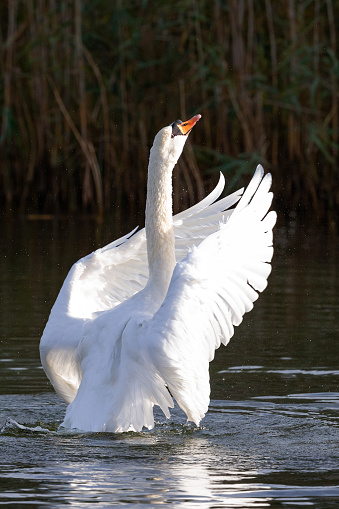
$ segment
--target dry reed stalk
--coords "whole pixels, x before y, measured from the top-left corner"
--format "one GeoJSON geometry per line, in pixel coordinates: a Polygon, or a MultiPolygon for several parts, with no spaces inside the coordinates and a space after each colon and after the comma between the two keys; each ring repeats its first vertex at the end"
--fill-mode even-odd
{"type": "MultiPolygon", "coordinates": [[[[57,34],[59,33],[59,27],[62,26],[61,9],[62,9],[57,0],[49,0],[49,30],[51,35],[49,38],[49,63],[50,73],[55,80],[61,74],[59,70],[60,67],[66,67],[67,63],[65,59],[60,59],[60,51],[62,44],[57,38],[57,34]]],[[[59,154],[61,145],[65,147],[66,152],[69,146],[65,143],[64,127],[65,123],[64,118],[59,109],[55,111],[53,117],[50,115],[51,105],[49,105],[49,116],[52,126],[50,126],[51,136],[51,167],[57,171],[59,154]]],[[[67,179],[62,179],[59,183],[59,192],[61,199],[64,199],[67,203],[67,185],[65,181],[67,179]]],[[[50,91],[48,90],[49,103],[50,101],[50,91]]]]}
{"type": "Polygon", "coordinates": [[[103,122],[104,142],[104,160],[105,166],[107,172],[111,162],[110,159],[110,134],[109,117],[108,115],[109,109],[107,97],[106,88],[99,68],[95,62],[91,54],[86,47],[82,44],[82,49],[85,56],[89,64],[97,79],[99,85],[100,91],[100,96],[102,107],[103,122]]]}
{"type": "Polygon", "coordinates": [[[243,33],[243,24],[244,4],[243,0],[229,0],[230,18],[231,25],[232,43],[232,59],[233,69],[237,72],[240,82],[242,82],[244,78],[244,74],[245,66],[244,62],[245,58],[245,54],[243,38],[242,31],[243,33]]]}
{"type": "MultiPolygon", "coordinates": [[[[201,94],[202,104],[208,104],[208,96],[205,84],[207,76],[206,77],[205,66],[206,58],[204,50],[203,41],[203,37],[200,19],[201,19],[199,8],[199,4],[196,0],[194,3],[194,27],[196,38],[197,62],[200,69],[200,74],[199,79],[201,86],[201,94]]],[[[206,110],[204,116],[204,127],[206,143],[211,144],[213,137],[213,132],[210,114],[208,110],[206,110]]]]}
{"type": "Polygon", "coordinates": [[[215,101],[219,106],[217,116],[216,128],[214,134],[214,143],[215,149],[219,152],[230,153],[229,140],[226,134],[228,127],[227,119],[229,111],[229,105],[226,99],[227,93],[225,90],[224,81],[228,74],[229,66],[227,59],[227,43],[226,28],[222,18],[220,0],[215,0],[214,6],[213,19],[217,40],[217,47],[220,48],[219,69],[220,74],[217,82],[215,86],[215,101]]]}
{"type": "MultiPolygon", "coordinates": [[[[3,104],[3,111],[0,135],[0,149],[4,144],[8,135],[9,125],[9,116],[11,111],[12,101],[12,87],[14,56],[14,49],[13,45],[16,31],[16,13],[18,4],[17,0],[8,0],[8,18],[7,37],[5,45],[5,53],[3,75],[3,97],[4,95],[3,104]]],[[[2,169],[6,200],[9,205],[12,201],[13,193],[10,176],[8,171],[8,167],[4,166],[2,169]]]]}
{"type": "MultiPolygon", "coordinates": [[[[265,0],[266,13],[270,45],[271,70],[272,76],[272,84],[275,90],[279,89],[278,88],[278,70],[277,49],[273,18],[273,14],[271,0],[265,0]]],[[[271,127],[270,131],[272,136],[271,144],[271,148],[272,160],[273,167],[277,168],[278,162],[278,155],[279,133],[279,123],[277,122],[278,112],[279,111],[277,106],[273,106],[273,123],[271,119],[271,127]]]]}
{"type": "MultiPolygon", "coordinates": [[[[31,87],[30,91],[32,95],[31,100],[37,109],[40,109],[41,83],[42,78],[41,74],[39,44],[41,45],[40,35],[39,20],[36,16],[39,16],[39,9],[35,7],[32,0],[26,0],[27,16],[29,21],[29,25],[31,41],[34,41],[31,51],[31,87]]],[[[41,114],[37,116],[35,112],[34,124],[35,122],[35,129],[36,149],[34,152],[34,161],[30,166],[28,178],[33,179],[34,170],[38,165],[42,158],[45,148],[45,141],[43,127],[43,121],[40,121],[41,114]]],[[[26,196],[23,197],[22,206],[26,200],[26,196]]],[[[25,195],[28,185],[28,181],[26,180],[26,186],[25,195]]]]}
{"type": "Polygon", "coordinates": [[[313,36],[313,63],[315,75],[318,77],[319,73],[319,54],[320,32],[320,15],[319,17],[320,9],[320,0],[314,0],[314,13],[313,36]]]}
{"type": "MultiPolygon", "coordinates": [[[[235,111],[237,115],[243,131],[244,138],[245,152],[251,152],[254,147],[254,141],[252,136],[252,132],[249,125],[248,120],[248,111],[246,105],[241,105],[237,98],[233,85],[229,83],[228,90],[229,96],[235,111]]],[[[244,94],[242,98],[244,100],[244,94]]]]}
{"type": "MultiPolygon", "coordinates": [[[[61,71],[63,86],[63,96],[66,104],[71,104],[71,77],[72,73],[71,66],[71,46],[72,34],[73,6],[71,5],[69,0],[63,2],[60,14],[60,23],[63,27],[64,38],[59,43],[59,59],[62,61],[57,63],[61,71]]],[[[61,128],[60,133],[62,133],[62,143],[67,150],[70,144],[71,132],[68,124],[62,115],[63,121],[63,125],[61,128]]]]}
{"type": "Polygon", "coordinates": [[[45,4],[45,0],[38,0],[36,9],[35,9],[37,21],[37,28],[39,32],[39,71],[39,94],[38,103],[40,108],[39,117],[39,121],[41,124],[42,139],[41,154],[46,153],[46,139],[48,139],[50,132],[50,120],[48,98],[48,87],[47,78],[48,74],[47,51],[49,50],[48,45],[49,21],[48,11],[45,4]]]}
{"type": "Polygon", "coordinates": [[[5,54],[3,70],[3,87],[4,91],[3,94],[4,98],[3,103],[3,111],[0,136],[0,146],[6,138],[9,124],[9,113],[11,108],[12,96],[11,92],[12,88],[11,86],[13,70],[13,46],[16,29],[16,12],[18,3],[17,0],[8,0],[8,17],[7,38],[4,46],[5,50],[5,54]]]}
{"type": "Polygon", "coordinates": [[[85,156],[89,166],[91,168],[96,191],[97,198],[98,216],[102,218],[103,212],[103,201],[102,184],[100,168],[98,163],[93,145],[89,140],[84,140],[74,123],[64,104],[60,95],[55,85],[51,79],[49,79],[50,84],[52,88],[54,95],[59,107],[65,118],[69,126],[77,140],[85,156]]]}
{"type": "Polygon", "coordinates": [[[236,75],[235,86],[229,82],[228,91],[230,99],[238,117],[243,132],[245,149],[246,153],[255,151],[260,152],[264,155],[265,149],[265,135],[262,112],[260,107],[262,103],[262,93],[258,89],[252,96],[249,92],[247,84],[248,76],[251,70],[252,62],[252,54],[254,46],[254,41],[249,38],[254,36],[254,31],[251,26],[254,25],[254,14],[253,5],[249,2],[249,6],[247,34],[247,43],[250,47],[245,50],[244,35],[245,32],[244,27],[245,9],[244,2],[237,2],[232,0],[230,13],[233,48],[232,54],[234,67],[236,71],[236,75]]]}
{"type": "MultiPolygon", "coordinates": [[[[80,134],[82,139],[86,145],[88,150],[87,115],[87,104],[86,106],[84,63],[83,55],[82,32],[82,17],[81,8],[82,10],[81,0],[74,0],[74,16],[75,32],[74,36],[75,52],[74,59],[75,57],[75,67],[77,75],[79,100],[80,134]]],[[[84,173],[82,185],[82,196],[85,206],[89,203],[93,204],[93,194],[90,175],[91,173],[91,166],[89,163],[91,156],[86,157],[84,163],[84,173]]]]}
{"type": "MultiPolygon", "coordinates": [[[[331,99],[332,103],[331,111],[333,134],[333,139],[334,145],[338,144],[338,90],[338,84],[337,75],[336,71],[332,67],[331,72],[331,89],[332,95],[331,99]]],[[[335,58],[337,54],[336,27],[334,17],[333,7],[332,0],[326,0],[327,6],[327,12],[329,24],[330,40],[332,53],[335,58]]],[[[335,146],[333,150],[335,156],[339,153],[335,146]]]]}
{"type": "Polygon", "coordinates": [[[254,54],[253,56],[254,48],[254,30],[255,18],[253,0],[247,0],[248,7],[247,26],[247,40],[246,63],[246,74],[249,75],[251,74],[253,66],[253,62],[254,54]]]}
{"type": "MultiPolygon", "coordinates": [[[[28,170],[26,174],[25,182],[23,186],[23,190],[20,199],[20,210],[23,214],[25,208],[27,199],[29,192],[29,188],[34,176],[34,170],[37,158],[38,148],[36,137],[36,131],[34,123],[27,102],[23,100],[24,101],[17,101],[21,103],[17,105],[17,111],[19,110],[19,106],[23,111],[23,115],[19,115],[19,119],[22,117],[24,122],[27,126],[29,141],[28,146],[29,144],[28,170]]],[[[21,131],[22,134],[25,130],[23,127],[21,131]]]]}
{"type": "MultiPolygon", "coordinates": [[[[125,55],[124,51],[120,51],[118,55],[119,69],[119,78],[120,106],[122,114],[122,139],[123,153],[128,155],[129,149],[129,122],[128,118],[129,108],[129,101],[127,89],[127,73],[125,55]]],[[[123,46],[124,42],[128,35],[128,31],[126,30],[123,22],[119,23],[118,35],[119,45],[123,46]]],[[[122,0],[117,0],[118,9],[121,11],[123,7],[122,0]]]]}
{"type": "MultiPolygon", "coordinates": [[[[289,18],[290,38],[292,50],[292,55],[290,61],[290,81],[292,85],[294,83],[297,72],[297,63],[296,59],[295,52],[297,45],[297,30],[296,17],[295,4],[294,0],[288,0],[288,14],[289,18]]],[[[295,159],[300,157],[300,134],[294,112],[290,112],[288,119],[288,139],[289,155],[291,160],[295,159]]]]}
{"type": "MultiPolygon", "coordinates": [[[[105,203],[105,207],[110,208],[112,203],[112,191],[111,187],[112,176],[117,166],[117,157],[115,148],[112,142],[111,128],[109,116],[109,102],[107,96],[106,88],[102,74],[92,55],[84,45],[82,48],[86,59],[90,66],[96,78],[99,85],[100,94],[95,113],[93,110],[91,117],[94,118],[98,115],[98,110],[101,103],[103,123],[103,136],[100,135],[100,141],[103,146],[103,162],[104,170],[103,193],[103,199],[105,203]]],[[[120,217],[121,211],[117,208],[117,221],[120,222],[120,217]]]]}

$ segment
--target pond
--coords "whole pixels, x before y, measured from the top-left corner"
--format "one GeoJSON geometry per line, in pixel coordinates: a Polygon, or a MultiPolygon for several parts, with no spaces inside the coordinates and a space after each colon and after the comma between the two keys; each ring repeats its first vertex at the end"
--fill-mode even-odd
{"type": "Polygon", "coordinates": [[[0,268],[0,505],[15,507],[90,507],[156,505],[183,507],[229,508],[296,507],[334,508],[339,506],[339,350],[338,346],[339,326],[339,239],[325,231],[301,227],[293,223],[278,226],[275,231],[275,255],[268,287],[239,327],[229,345],[220,348],[210,366],[212,391],[209,411],[199,427],[187,425],[181,409],[175,408],[169,421],[156,411],[156,426],[152,431],[120,434],[98,433],[77,433],[57,431],[67,407],[54,392],[39,363],[39,340],[58,291],[72,263],[94,249],[129,231],[127,224],[118,232],[112,221],[99,224],[88,218],[69,218],[49,220],[25,220],[3,217],[1,229],[0,268]]]}

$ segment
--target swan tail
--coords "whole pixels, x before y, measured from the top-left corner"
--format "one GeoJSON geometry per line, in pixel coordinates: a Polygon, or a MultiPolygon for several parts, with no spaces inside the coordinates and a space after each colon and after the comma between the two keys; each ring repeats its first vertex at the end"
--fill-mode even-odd
{"type": "Polygon", "coordinates": [[[169,408],[173,408],[173,401],[164,383],[155,372],[148,371],[148,377],[147,381],[139,378],[138,376],[129,380],[128,384],[124,383],[113,402],[112,409],[110,416],[105,425],[105,431],[123,432],[130,431],[140,431],[144,428],[151,429],[154,427],[154,419],[153,410],[155,405],[159,405],[167,419],[170,417],[169,408]]]}
{"type": "Polygon", "coordinates": [[[164,383],[156,373],[148,371],[148,377],[147,381],[140,378],[137,373],[130,369],[128,379],[124,376],[113,384],[111,380],[101,379],[101,383],[96,384],[90,380],[89,373],[85,374],[75,399],[68,407],[62,427],[97,432],[112,432],[116,433],[134,431],[138,432],[144,428],[151,429],[155,426],[153,412],[154,405],[159,405],[166,417],[170,417],[169,408],[173,408],[173,401],[164,383]]]}
{"type": "Polygon", "coordinates": [[[100,336],[94,342],[90,332],[81,345],[82,362],[81,369],[83,374],[80,386],[74,401],[69,405],[62,427],[97,432],[117,432],[140,431],[144,428],[152,429],[154,425],[153,409],[156,404],[161,408],[166,417],[170,417],[169,409],[174,407],[173,401],[164,381],[159,375],[152,362],[139,345],[139,330],[144,330],[137,316],[129,319],[116,341],[102,342],[100,336]]]}

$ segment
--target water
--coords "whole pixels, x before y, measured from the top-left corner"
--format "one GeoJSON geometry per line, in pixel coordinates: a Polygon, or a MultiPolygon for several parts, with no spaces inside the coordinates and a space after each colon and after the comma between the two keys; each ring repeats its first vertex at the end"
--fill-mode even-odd
{"type": "Polygon", "coordinates": [[[339,352],[338,345],[339,319],[339,240],[324,233],[282,226],[276,232],[274,267],[268,287],[242,324],[228,347],[219,349],[211,367],[211,402],[209,411],[199,428],[186,424],[181,410],[176,407],[170,420],[166,421],[159,410],[156,415],[157,425],[151,432],[120,434],[59,432],[66,406],[53,391],[40,366],[38,342],[52,304],[71,263],[118,234],[110,224],[99,225],[88,219],[49,221],[16,221],[8,219],[2,222],[0,253],[0,428],[0,505],[11,507],[62,507],[155,506],[226,508],[298,507],[335,508],[339,506],[339,352]]]}

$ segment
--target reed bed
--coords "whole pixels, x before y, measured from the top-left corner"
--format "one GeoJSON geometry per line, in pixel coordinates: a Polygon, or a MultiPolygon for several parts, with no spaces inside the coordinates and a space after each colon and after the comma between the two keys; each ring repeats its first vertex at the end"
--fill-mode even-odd
{"type": "Polygon", "coordinates": [[[184,119],[199,111],[203,117],[193,134],[174,175],[175,211],[196,201],[217,181],[217,171],[223,171],[231,189],[241,184],[259,161],[273,172],[277,207],[291,215],[305,215],[335,224],[339,223],[338,133],[338,90],[339,62],[337,54],[338,3],[331,0],[175,0],[159,2],[128,0],[8,0],[0,5],[0,98],[2,114],[0,122],[0,200],[2,208],[29,213],[52,213],[84,211],[102,215],[114,210],[118,221],[125,212],[134,214],[145,206],[146,176],[149,149],[155,133],[163,126],[180,117],[184,119]]]}

